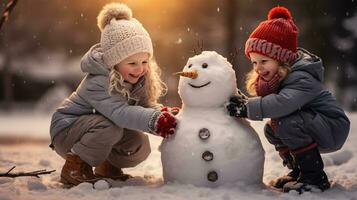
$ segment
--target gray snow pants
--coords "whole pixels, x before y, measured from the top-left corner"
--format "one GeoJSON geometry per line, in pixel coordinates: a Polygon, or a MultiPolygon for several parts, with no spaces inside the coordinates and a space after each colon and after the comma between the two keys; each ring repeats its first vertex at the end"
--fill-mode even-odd
{"type": "Polygon", "coordinates": [[[151,151],[148,136],[141,132],[121,128],[112,123],[110,120],[101,115],[95,114],[91,114],[82,116],[69,128],[58,134],[55,137],[53,141],[54,149],[60,156],[66,159],[66,153],[72,150],[85,162],[92,166],[97,166],[102,163],[107,159],[110,163],[119,168],[134,167],[146,159],[151,151]]]}
{"type": "Polygon", "coordinates": [[[307,122],[311,121],[313,117],[312,113],[302,111],[298,111],[291,114],[287,116],[277,119],[277,128],[275,132],[272,129],[269,124],[266,124],[264,130],[265,135],[269,143],[273,144],[277,149],[286,147],[291,150],[302,148],[307,146],[314,142],[315,142],[310,132],[307,128],[307,122]]]}

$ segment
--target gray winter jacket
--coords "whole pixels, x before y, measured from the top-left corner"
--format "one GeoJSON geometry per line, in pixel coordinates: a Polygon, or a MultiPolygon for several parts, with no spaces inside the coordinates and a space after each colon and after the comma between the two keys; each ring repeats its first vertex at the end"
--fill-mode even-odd
{"type": "Polygon", "coordinates": [[[264,97],[257,97],[249,98],[247,105],[248,117],[253,120],[261,120],[264,118],[272,118],[276,119],[287,116],[297,111],[306,111],[314,114],[314,116],[311,121],[307,124],[309,130],[321,138],[322,147],[325,143],[328,147],[334,146],[334,150],[341,148],[347,137],[350,127],[350,122],[342,109],[338,105],[335,98],[324,88],[323,79],[324,68],[322,64],[322,60],[318,57],[301,48],[298,51],[299,56],[298,60],[293,65],[290,72],[280,85],[278,94],[271,94],[264,97]],[[333,141],[323,141],[325,135],[332,135],[333,141]]]}
{"type": "Polygon", "coordinates": [[[139,130],[147,132],[150,132],[153,127],[149,128],[149,124],[152,125],[152,121],[154,117],[158,112],[155,108],[150,108],[145,97],[144,84],[144,78],[140,79],[135,85],[128,84],[124,86],[130,91],[130,99],[118,94],[109,95],[108,89],[109,81],[108,79],[109,71],[106,67],[102,59],[102,51],[100,45],[96,44],[84,55],[81,61],[81,68],[83,72],[87,73],[75,92],[72,93],[57,109],[53,115],[50,128],[51,142],[55,136],[63,130],[69,127],[82,115],[86,115],[96,113],[101,114],[110,120],[118,126],[123,128],[139,130]]]}

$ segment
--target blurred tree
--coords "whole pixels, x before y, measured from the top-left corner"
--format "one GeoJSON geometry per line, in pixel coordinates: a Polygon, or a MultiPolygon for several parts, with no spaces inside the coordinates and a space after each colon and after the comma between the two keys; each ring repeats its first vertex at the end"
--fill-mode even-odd
{"type": "MultiPolygon", "coordinates": [[[[82,54],[93,44],[93,38],[99,38],[95,21],[96,15],[94,9],[100,9],[95,6],[88,8],[87,4],[82,4],[78,1],[73,2],[68,0],[64,1],[55,0],[50,2],[43,0],[37,0],[35,1],[20,1],[11,16],[11,23],[7,23],[0,33],[1,42],[0,49],[0,56],[3,61],[0,70],[2,81],[0,84],[0,99],[3,98],[5,102],[4,108],[10,108],[9,103],[12,99],[18,101],[31,100],[37,99],[53,84],[51,79],[46,83],[39,84],[37,80],[30,79],[24,76],[23,72],[27,70],[30,63],[23,62],[36,59],[40,64],[41,60],[46,61],[42,63],[47,63],[51,62],[53,54],[63,54],[69,59],[82,54]],[[92,17],[91,22],[87,18],[92,17]]],[[[47,71],[48,66],[37,66],[47,71]]],[[[5,9],[5,4],[0,5],[5,9]]],[[[62,67],[66,70],[66,65],[62,67]]]]}
{"type": "MultiPolygon", "coordinates": [[[[286,6],[291,10],[294,20],[299,28],[299,46],[304,47],[323,58],[328,74],[327,78],[331,80],[336,71],[336,67],[332,60],[336,53],[332,41],[328,38],[341,27],[335,26],[343,21],[333,21],[335,15],[342,15],[346,13],[339,3],[321,0],[311,1],[306,0],[296,1],[277,0],[269,1],[250,0],[244,1],[230,0],[222,1],[218,0],[212,1],[202,0],[188,1],[172,0],[168,1],[160,0],[121,0],[132,8],[134,16],[146,27],[150,34],[154,45],[156,60],[163,70],[163,78],[170,88],[169,93],[161,101],[166,104],[179,106],[181,102],[177,93],[178,77],[171,76],[173,72],[180,71],[186,63],[188,58],[194,55],[194,49],[199,49],[203,43],[203,50],[214,50],[226,57],[232,62],[237,75],[238,87],[244,88],[245,74],[251,69],[251,65],[244,54],[245,41],[260,22],[266,20],[269,9],[277,5],[286,6]],[[328,7],[332,7],[336,10],[332,12],[328,7]]],[[[15,77],[11,83],[15,100],[35,100],[49,88],[62,84],[56,79],[53,84],[50,79],[46,85],[35,84],[40,80],[30,80],[21,72],[29,66],[26,60],[54,62],[53,54],[59,54],[63,56],[64,60],[77,59],[77,64],[72,66],[79,69],[79,58],[94,44],[100,41],[100,32],[96,24],[96,18],[101,8],[111,0],[92,1],[88,0],[50,0],[34,0],[30,1],[20,1],[11,17],[11,23],[6,24],[6,28],[0,31],[2,42],[0,46],[0,64],[4,65],[5,61],[10,62],[11,72],[15,77]],[[11,60],[4,59],[5,53],[11,60]]],[[[69,66],[57,66],[63,71],[70,73],[69,66]]],[[[48,70],[48,64],[39,64],[43,71],[48,70]]],[[[0,85],[0,99],[3,99],[3,89],[0,85]]],[[[2,3],[0,8],[5,9],[6,4],[2,3]]],[[[353,55],[356,50],[352,50],[348,55],[353,55]]],[[[1,68],[0,73],[4,73],[1,68]]]]}
{"type": "Polygon", "coordinates": [[[336,75],[334,78],[337,82],[338,89],[337,92],[339,99],[347,109],[355,111],[357,110],[357,59],[356,55],[357,51],[357,2],[353,0],[351,1],[329,1],[329,12],[332,16],[330,29],[334,31],[329,32],[330,41],[333,46],[330,53],[332,55],[331,59],[335,67],[330,70],[336,75]]]}
{"type": "MultiPolygon", "coordinates": [[[[3,57],[4,61],[2,69],[3,73],[3,84],[4,96],[5,108],[9,108],[12,106],[13,96],[11,86],[12,79],[12,75],[10,72],[11,59],[10,54],[9,54],[5,52],[3,57]]],[[[12,11],[16,5],[17,4],[17,0],[12,0],[7,4],[5,9],[2,14],[0,20],[0,30],[5,22],[7,21],[12,11]]],[[[0,46],[3,46],[3,40],[5,39],[4,37],[0,37],[0,46]]]]}

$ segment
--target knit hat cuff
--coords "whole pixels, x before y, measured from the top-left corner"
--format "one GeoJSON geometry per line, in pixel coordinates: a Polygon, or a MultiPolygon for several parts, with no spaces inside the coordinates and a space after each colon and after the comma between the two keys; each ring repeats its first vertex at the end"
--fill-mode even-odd
{"type": "Polygon", "coordinates": [[[296,60],[298,56],[297,53],[285,48],[284,48],[277,44],[269,42],[267,40],[256,38],[249,38],[246,43],[245,46],[245,53],[248,58],[250,58],[249,54],[253,52],[261,54],[276,60],[281,63],[287,63],[292,64],[296,60]]]}
{"type": "Polygon", "coordinates": [[[128,57],[141,52],[146,52],[150,54],[150,57],[153,56],[153,48],[152,43],[150,37],[146,36],[136,35],[138,36],[131,37],[115,44],[113,47],[108,50],[104,52],[103,56],[104,62],[105,62],[107,66],[111,67],[119,63],[128,57]]]}

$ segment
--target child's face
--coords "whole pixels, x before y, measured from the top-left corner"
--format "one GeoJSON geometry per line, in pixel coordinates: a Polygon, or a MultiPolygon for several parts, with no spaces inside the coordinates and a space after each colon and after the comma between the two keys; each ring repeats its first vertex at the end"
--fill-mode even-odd
{"type": "Polygon", "coordinates": [[[137,83],[138,80],[148,71],[149,63],[149,54],[147,53],[137,53],[123,60],[118,64],[114,67],[122,76],[126,82],[133,84],[137,83]]]}
{"type": "Polygon", "coordinates": [[[251,62],[256,73],[258,73],[260,77],[269,82],[278,71],[280,66],[278,62],[277,61],[273,59],[257,53],[253,53],[253,51],[250,55],[251,62]]]}

